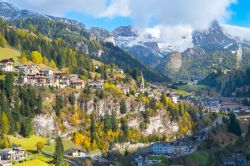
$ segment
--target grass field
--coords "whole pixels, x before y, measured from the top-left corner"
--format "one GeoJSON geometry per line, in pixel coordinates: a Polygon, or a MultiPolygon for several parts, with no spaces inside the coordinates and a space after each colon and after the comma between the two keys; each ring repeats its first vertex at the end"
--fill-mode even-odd
{"type": "MultiPolygon", "coordinates": [[[[64,151],[65,150],[67,150],[71,148],[77,148],[75,144],[74,146],[74,143],[70,140],[63,140],[64,151]]],[[[55,146],[55,142],[53,142],[48,146],[47,146],[41,150],[43,150],[43,151],[51,154],[54,153],[55,146]]]]}
{"type": "Polygon", "coordinates": [[[13,58],[15,60],[15,64],[18,64],[18,57],[20,56],[20,52],[14,49],[10,48],[0,48],[0,60],[4,59],[13,58]]]}
{"type": "Polygon", "coordinates": [[[175,90],[176,95],[177,94],[185,97],[185,96],[189,96],[191,94],[187,92],[182,90],[175,90]]]}
{"type": "Polygon", "coordinates": [[[36,143],[40,141],[46,143],[47,139],[46,138],[42,138],[37,136],[32,136],[29,138],[22,138],[24,139],[17,138],[13,136],[8,136],[9,139],[11,144],[14,143],[14,144],[19,145],[25,149],[29,155],[34,157],[36,159],[31,161],[26,161],[22,163],[16,164],[18,166],[47,166],[50,164],[46,164],[52,161],[53,159],[42,154],[36,152],[36,143]]]}
{"type": "Polygon", "coordinates": [[[209,159],[209,153],[204,151],[197,151],[187,156],[189,158],[193,161],[198,165],[203,166],[207,164],[209,159]]]}
{"type": "Polygon", "coordinates": [[[8,136],[9,139],[11,144],[14,143],[14,144],[22,146],[25,150],[30,151],[36,151],[36,143],[40,141],[46,143],[47,139],[46,138],[42,138],[37,136],[31,136],[30,138],[26,138],[20,139],[13,136],[8,136]]]}
{"type": "Polygon", "coordinates": [[[37,160],[33,160],[27,161],[22,163],[14,164],[14,166],[50,166],[50,164],[48,164],[40,160],[36,159],[37,160]]]}

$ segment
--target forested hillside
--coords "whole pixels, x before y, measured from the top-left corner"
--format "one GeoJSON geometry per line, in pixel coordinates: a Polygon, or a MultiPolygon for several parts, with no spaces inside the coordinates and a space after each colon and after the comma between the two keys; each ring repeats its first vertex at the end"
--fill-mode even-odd
{"type": "Polygon", "coordinates": [[[143,71],[147,80],[154,81],[164,81],[169,80],[165,77],[161,76],[161,74],[157,74],[150,69],[144,65],[136,58],[132,55],[109,43],[104,43],[94,38],[81,26],[73,25],[52,20],[46,19],[32,19],[16,20],[10,23],[15,27],[23,29],[16,32],[15,30],[8,30],[11,35],[13,39],[9,39],[6,35],[7,40],[11,42],[8,42],[27,51],[32,51],[36,50],[40,52],[50,60],[53,60],[59,68],[66,67],[84,67],[91,70],[91,66],[88,62],[88,58],[92,58],[100,60],[107,64],[115,64],[119,67],[124,69],[126,72],[130,73],[136,68],[143,71]],[[21,33],[26,33],[29,35],[19,34],[21,33]],[[15,38],[18,38],[16,42],[15,38]],[[16,43],[12,43],[12,41],[16,43]]]}
{"type": "Polygon", "coordinates": [[[244,70],[230,71],[232,72],[225,73],[219,70],[218,71],[213,73],[208,76],[203,80],[200,83],[216,89],[217,91],[221,93],[222,96],[226,96],[231,97],[231,96],[242,97],[249,97],[250,95],[250,68],[244,70]]]}

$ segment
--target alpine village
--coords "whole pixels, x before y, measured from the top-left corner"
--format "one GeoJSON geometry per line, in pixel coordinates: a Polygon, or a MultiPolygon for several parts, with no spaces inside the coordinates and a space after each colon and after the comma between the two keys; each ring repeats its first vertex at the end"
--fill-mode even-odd
{"type": "MultiPolygon", "coordinates": [[[[112,32],[99,28],[86,28],[84,24],[77,21],[34,13],[27,10],[20,10],[10,3],[0,1],[0,154],[0,166],[144,166],[165,166],[172,165],[195,166],[245,166],[250,165],[250,98],[250,42],[240,43],[226,35],[217,21],[213,22],[208,32],[193,32],[193,40],[200,36],[200,44],[183,52],[167,52],[164,57],[154,57],[146,60],[146,48],[144,51],[120,44],[125,41],[124,33],[129,36],[137,34],[130,26],[119,27],[112,32]],[[212,38],[216,38],[216,42],[230,41],[228,48],[219,49],[211,46],[212,38]],[[16,16],[14,11],[24,15],[16,16]],[[12,12],[14,16],[8,15],[12,12]]],[[[152,48],[158,44],[151,42],[139,43],[152,48]]]]}

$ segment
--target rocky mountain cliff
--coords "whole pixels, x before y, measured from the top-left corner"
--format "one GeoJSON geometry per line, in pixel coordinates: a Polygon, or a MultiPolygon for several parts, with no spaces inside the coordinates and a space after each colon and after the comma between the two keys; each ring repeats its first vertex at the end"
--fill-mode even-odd
{"type": "MultiPolygon", "coordinates": [[[[241,40],[230,33],[231,28],[225,25],[221,25],[215,20],[211,25],[209,29],[202,31],[195,31],[191,34],[192,38],[192,43],[193,47],[187,48],[183,51],[178,49],[181,46],[172,45],[168,42],[165,43],[149,34],[144,34],[142,35],[131,26],[123,26],[116,28],[113,32],[107,33],[109,37],[103,40],[112,38],[113,42],[112,43],[132,53],[145,64],[156,70],[164,73],[167,75],[171,75],[174,77],[179,76],[183,79],[183,76],[199,78],[205,77],[207,73],[208,74],[214,70],[218,69],[233,69],[238,62],[236,56],[237,58],[238,53],[241,48],[241,44],[245,45],[245,48],[249,48],[248,40],[241,40]],[[220,64],[224,62],[227,64],[221,68],[220,64]],[[204,68],[204,65],[208,65],[208,68],[204,68]],[[202,61],[197,62],[198,58],[202,61]],[[203,65],[203,68],[199,67],[203,65]],[[228,62],[230,60],[233,62],[228,62]],[[179,54],[175,53],[179,52],[179,54]],[[229,60],[226,62],[224,61],[229,60]]],[[[185,36],[180,40],[183,40],[176,43],[184,43],[184,40],[187,40],[185,36]]],[[[97,38],[102,38],[104,36],[96,35],[97,38]]],[[[244,47],[243,50],[241,53],[244,52],[244,47]]],[[[93,32],[94,35],[97,34],[93,32]]]]}

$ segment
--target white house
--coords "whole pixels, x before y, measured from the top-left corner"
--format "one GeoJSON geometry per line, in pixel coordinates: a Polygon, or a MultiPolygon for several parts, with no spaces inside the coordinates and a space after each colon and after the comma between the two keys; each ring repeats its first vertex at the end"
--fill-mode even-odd
{"type": "Polygon", "coordinates": [[[13,158],[14,153],[15,155],[15,151],[11,148],[6,148],[0,151],[0,155],[2,160],[12,160],[13,158]]]}
{"type": "Polygon", "coordinates": [[[173,146],[166,142],[158,142],[160,143],[156,143],[152,145],[151,146],[151,152],[156,155],[159,155],[170,154],[174,152],[174,150],[173,146]]]}
{"type": "Polygon", "coordinates": [[[187,145],[179,143],[179,142],[172,143],[162,142],[157,142],[159,143],[152,144],[151,147],[151,152],[155,155],[166,155],[179,153],[183,153],[188,151],[189,149],[189,147],[187,145]]]}
{"type": "Polygon", "coordinates": [[[179,96],[176,95],[172,95],[171,98],[173,102],[173,103],[177,104],[179,100],[179,96]]]}
{"type": "Polygon", "coordinates": [[[103,90],[104,89],[103,85],[104,87],[104,80],[96,81],[89,80],[88,83],[88,85],[90,88],[103,90]]]}
{"type": "Polygon", "coordinates": [[[6,148],[0,151],[0,160],[18,160],[23,159],[28,157],[28,154],[25,153],[23,148],[21,147],[16,147],[14,148],[6,148]]]}
{"type": "Polygon", "coordinates": [[[11,58],[9,59],[4,59],[0,61],[0,69],[4,71],[11,72],[14,70],[14,63],[15,61],[11,58]]]}
{"type": "Polygon", "coordinates": [[[63,153],[66,155],[74,157],[87,157],[87,153],[82,151],[78,149],[72,149],[74,148],[67,150],[63,153]]]}

